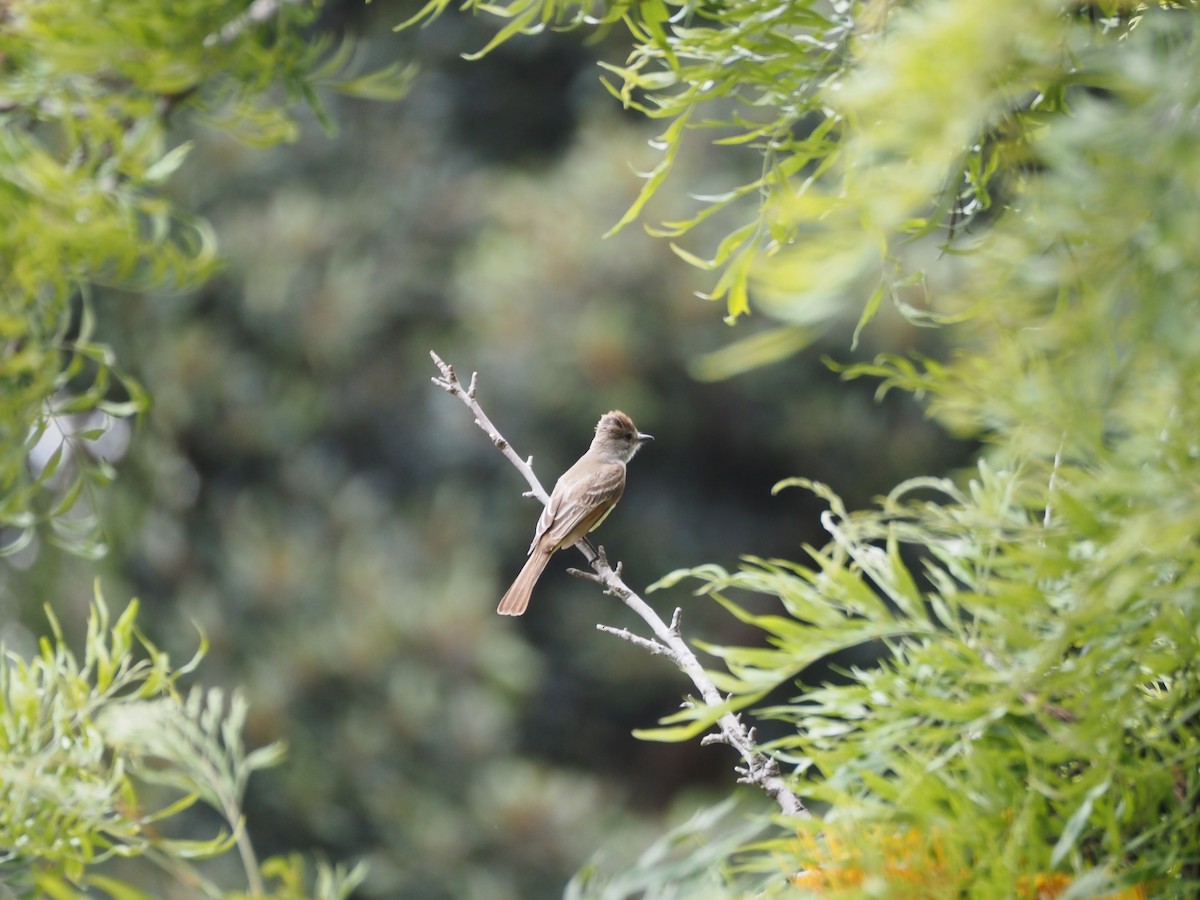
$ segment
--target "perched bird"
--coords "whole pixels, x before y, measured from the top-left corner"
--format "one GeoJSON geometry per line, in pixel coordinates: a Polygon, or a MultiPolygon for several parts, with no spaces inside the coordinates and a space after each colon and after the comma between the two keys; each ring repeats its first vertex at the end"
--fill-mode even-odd
{"type": "Polygon", "coordinates": [[[595,429],[595,435],[587,452],[559,478],[539,519],[526,563],[496,609],[500,615],[520,616],[525,612],[533,589],[553,553],[562,548],[571,546],[595,528],[606,518],[623,494],[626,480],[626,464],[645,442],[653,440],[651,435],[639,432],[629,416],[619,411],[610,411],[601,417],[595,429]]]}

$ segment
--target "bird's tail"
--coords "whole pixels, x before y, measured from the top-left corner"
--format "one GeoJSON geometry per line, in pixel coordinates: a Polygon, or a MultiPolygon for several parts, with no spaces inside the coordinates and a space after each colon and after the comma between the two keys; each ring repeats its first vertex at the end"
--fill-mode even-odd
{"type": "Polygon", "coordinates": [[[500,615],[519,616],[524,613],[528,605],[532,591],[549,560],[552,554],[535,547],[518,575],[500,602],[497,611],[500,615]]]}

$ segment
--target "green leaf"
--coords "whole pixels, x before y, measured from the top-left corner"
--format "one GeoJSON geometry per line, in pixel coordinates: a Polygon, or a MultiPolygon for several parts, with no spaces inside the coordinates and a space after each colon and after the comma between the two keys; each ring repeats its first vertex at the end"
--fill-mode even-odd
{"type": "Polygon", "coordinates": [[[144,181],[150,184],[157,184],[165,181],[178,170],[193,148],[193,142],[187,141],[174,148],[145,170],[142,177],[144,181]]]}
{"type": "Polygon", "coordinates": [[[649,729],[635,729],[632,733],[634,737],[640,740],[659,742],[682,742],[696,737],[712,728],[724,715],[734,713],[760,700],[764,694],[751,694],[736,698],[731,698],[718,706],[699,703],[659,720],[668,727],[649,729]],[[681,721],[689,724],[678,726],[672,724],[681,721]]]}
{"type": "Polygon", "coordinates": [[[708,353],[694,360],[689,367],[691,374],[700,381],[721,381],[760,367],[783,360],[794,355],[812,344],[820,335],[818,331],[800,326],[784,326],[744,338],[719,350],[708,353]]]}
{"type": "Polygon", "coordinates": [[[1053,868],[1059,866],[1067,855],[1076,845],[1092,814],[1095,802],[1108,792],[1111,786],[1111,776],[1107,776],[1088,790],[1080,804],[1067,821],[1050,857],[1049,865],[1053,868]]]}
{"type": "Polygon", "coordinates": [[[851,349],[857,349],[859,340],[863,329],[876,315],[887,287],[886,283],[882,280],[869,297],[860,316],[853,333],[851,343],[851,349]]]}
{"type": "Polygon", "coordinates": [[[104,875],[92,874],[87,877],[87,884],[103,891],[114,900],[154,900],[154,895],[145,892],[125,882],[104,875]]]}
{"type": "Polygon", "coordinates": [[[646,204],[666,178],[672,167],[679,149],[682,132],[687,126],[688,116],[684,115],[673,121],[658,141],[664,148],[664,156],[658,165],[649,173],[643,176],[645,181],[636,199],[614,226],[603,235],[608,238],[638,217],[646,204]]]}
{"type": "Polygon", "coordinates": [[[488,10],[509,20],[481,50],[471,53],[464,53],[463,58],[467,60],[478,60],[514,36],[536,34],[542,30],[541,7],[538,0],[512,0],[507,7],[489,6],[488,10]]]}

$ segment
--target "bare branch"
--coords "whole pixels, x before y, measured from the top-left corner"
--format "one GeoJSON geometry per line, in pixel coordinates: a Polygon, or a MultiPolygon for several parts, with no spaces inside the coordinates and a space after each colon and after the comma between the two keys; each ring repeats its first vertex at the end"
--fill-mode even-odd
{"type": "MultiPolygon", "coordinates": [[[[441,378],[432,378],[433,383],[459,399],[473,414],[475,424],[487,435],[489,439],[521,474],[530,486],[530,494],[545,505],[550,497],[534,473],[531,466],[517,454],[494,426],[477,402],[477,373],[473,373],[468,387],[464,388],[451,365],[443,361],[435,352],[431,351],[431,357],[441,373],[441,378]]],[[[588,559],[589,564],[594,557],[594,552],[588,559]]]]}
{"type": "Polygon", "coordinates": [[[565,571],[571,576],[596,583],[603,587],[607,587],[604,577],[599,574],[575,568],[569,568],[565,571]]]}
{"type": "Polygon", "coordinates": [[[671,651],[662,644],[656,641],[642,637],[631,632],[627,629],[621,629],[598,623],[597,630],[613,635],[642,648],[655,655],[663,655],[674,658],[671,651]]]}
{"type": "MultiPolygon", "coordinates": [[[[681,635],[681,609],[676,609],[669,624],[622,580],[620,563],[611,567],[602,546],[597,549],[584,537],[576,545],[593,571],[570,570],[574,574],[595,582],[620,599],[649,626],[655,638],[640,637],[627,630],[598,624],[598,629],[641,647],[652,654],[666,656],[693,682],[704,705],[714,708],[725,706],[725,701],[681,635]]],[[[727,711],[717,720],[718,734],[709,736],[702,743],[726,742],[740,755],[741,763],[736,769],[742,781],[756,785],[775,800],[785,815],[808,816],[808,811],[783,778],[776,760],[761,752],[755,744],[752,730],[748,730],[738,715],[727,711]]],[[[477,402],[478,375],[474,372],[465,390],[452,367],[431,350],[431,357],[442,375],[432,379],[433,383],[462,401],[474,415],[474,421],[525,479],[531,489],[525,496],[532,495],[545,505],[550,499],[532,469],[532,458],[523,460],[500,434],[477,402]]]]}

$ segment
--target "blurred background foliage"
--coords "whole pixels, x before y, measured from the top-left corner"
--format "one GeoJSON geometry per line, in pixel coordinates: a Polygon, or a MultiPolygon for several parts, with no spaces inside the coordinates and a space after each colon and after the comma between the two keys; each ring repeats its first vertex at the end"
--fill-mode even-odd
{"type": "MultiPolygon", "coordinates": [[[[633,227],[600,241],[638,196],[641,183],[630,169],[655,166],[654,127],[619,108],[598,84],[597,60],[623,57],[622,38],[548,35],[511,41],[478,62],[461,59],[496,33],[491,20],[448,14],[424,29],[391,33],[416,5],[349,0],[325,5],[314,33],[353,34],[362,70],[411,59],[422,73],[399,105],[321,95],[332,138],[315,113],[297,112],[295,142],[271,149],[180,115],[169,140],[193,142],[187,164],[169,182],[175,203],[206,220],[219,245],[221,268],[200,290],[165,294],[107,288],[95,292],[96,335],[154,398],[112,457],[121,477],[98,501],[109,555],[100,565],[107,594],[141,598],[142,626],[155,642],[186,659],[199,624],[211,643],[204,680],[245,689],[249,744],[287,740],[288,762],[252,780],[245,807],[261,855],[297,849],[371,863],[363,897],[551,897],[599,846],[620,860],[709,793],[725,796],[733,779],[725,750],[637,743],[628,732],[673,709],[684,687],[669,666],[594,630],[596,621],[630,625],[623,608],[553,566],[521,623],[497,621],[494,604],[521,562],[536,516],[520,482],[456,407],[429,384],[431,347],[465,372],[479,370],[488,413],[548,482],[583,450],[599,412],[622,407],[659,440],[633,467],[629,492],[601,537],[635,586],[701,560],[733,565],[742,552],[795,555],[803,541],[818,541],[817,503],[796,495],[771,499],[771,484],[798,471],[830,483],[857,505],[909,475],[946,470],[971,452],[934,429],[906,396],[875,403],[870,384],[841,384],[820,358],[869,359],[878,348],[931,349],[929,334],[888,313],[850,354],[852,318],[822,334],[801,358],[726,382],[696,381],[706,354],[728,343],[720,308],[694,296],[712,284],[633,227]]],[[[42,530],[0,570],[9,646],[30,648],[43,600],[52,600],[68,633],[83,621],[96,566],[62,551],[42,530]]],[[[762,165],[753,150],[731,155],[697,142],[677,153],[676,172],[645,213],[676,220],[695,208],[685,192],[729,187],[762,165]]],[[[733,643],[749,634],[705,604],[686,607],[688,634],[733,643]]],[[[739,333],[767,328],[752,318],[739,333]]]]}

